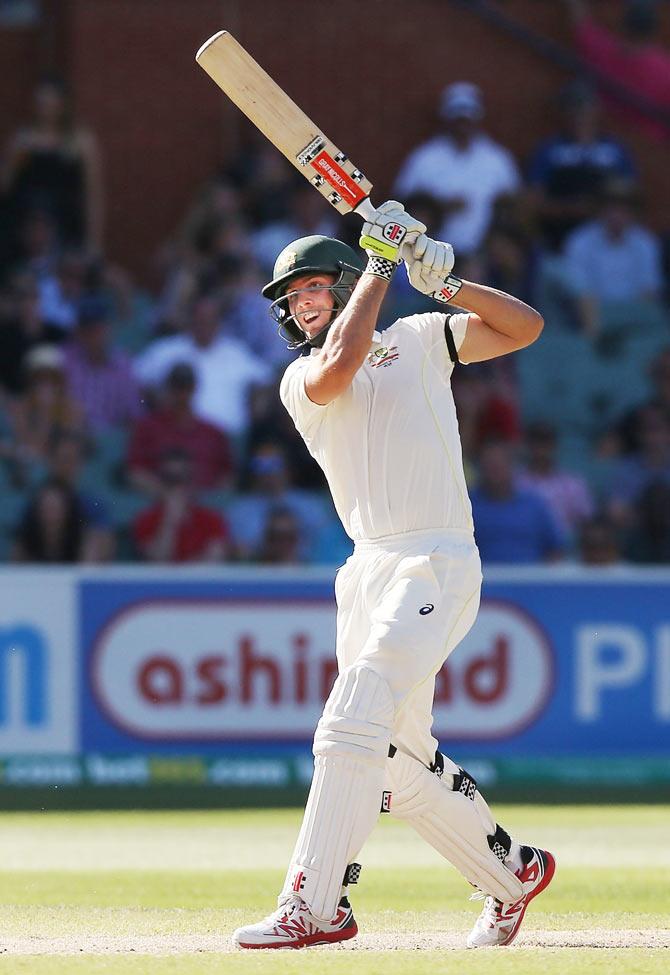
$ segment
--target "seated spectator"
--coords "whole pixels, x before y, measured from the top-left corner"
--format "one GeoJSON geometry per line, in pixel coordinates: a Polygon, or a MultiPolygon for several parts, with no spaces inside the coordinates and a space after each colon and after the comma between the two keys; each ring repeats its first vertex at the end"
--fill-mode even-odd
{"type": "Polygon", "coordinates": [[[89,528],[89,545],[93,556],[92,561],[109,561],[114,550],[114,543],[109,512],[104,498],[82,487],[82,480],[88,449],[88,439],[80,434],[65,431],[56,433],[49,445],[47,458],[46,479],[60,483],[70,490],[75,496],[89,528]]]}
{"type": "Polygon", "coordinates": [[[580,564],[585,566],[602,567],[619,566],[623,564],[623,560],[617,531],[615,526],[605,515],[595,515],[582,522],[579,529],[578,546],[580,564]]]}
{"type": "Polygon", "coordinates": [[[630,534],[628,546],[628,555],[632,561],[640,563],[669,565],[670,561],[670,479],[660,479],[650,482],[637,499],[634,512],[634,527],[630,534]]]}
{"type": "Polygon", "coordinates": [[[438,239],[450,241],[461,260],[479,249],[489,229],[495,201],[499,196],[516,194],[520,187],[520,176],[516,162],[510,152],[495,142],[483,132],[480,123],[484,116],[484,107],[480,88],[468,82],[456,82],[443,90],[439,108],[440,128],[431,139],[413,150],[403,164],[396,180],[394,190],[401,200],[412,194],[427,193],[442,205],[443,220],[438,239]]]}
{"type": "Polygon", "coordinates": [[[193,404],[194,411],[199,418],[209,421],[222,430],[234,436],[243,435],[249,423],[248,398],[253,385],[270,383],[272,377],[269,367],[252,353],[241,338],[222,334],[219,302],[212,295],[201,295],[193,302],[188,333],[156,339],[135,361],[135,373],[141,385],[155,394],[164,383],[171,368],[178,363],[189,363],[194,370],[197,384],[193,404]]]}
{"type": "Polygon", "coordinates": [[[556,252],[560,250],[567,235],[579,225],[595,217],[599,196],[605,183],[614,177],[632,181],[637,177],[632,159],[625,145],[601,131],[600,107],[595,90],[586,82],[576,79],[563,88],[557,101],[560,108],[559,131],[539,145],[533,153],[528,168],[529,198],[544,245],[549,251],[556,252]]]}
{"type": "Polygon", "coordinates": [[[536,493],[516,486],[512,450],[507,444],[493,441],[485,445],[480,454],[480,476],[478,484],[471,494],[476,539],[483,563],[509,563],[528,564],[554,561],[563,555],[564,539],[547,503],[536,493]]]}
{"type": "Polygon", "coordinates": [[[290,414],[284,409],[278,410],[280,378],[270,387],[256,387],[251,397],[251,422],[245,439],[239,487],[242,492],[247,490],[251,481],[250,464],[258,448],[271,444],[278,446],[285,458],[287,466],[291,473],[291,483],[296,488],[322,492],[328,489],[321,469],[309,452],[302,438],[297,432],[290,414]]]}
{"type": "Polygon", "coordinates": [[[70,250],[63,253],[56,264],[55,273],[39,276],[40,304],[41,314],[50,329],[61,339],[67,338],[77,325],[80,304],[87,294],[91,293],[98,282],[99,267],[85,252],[70,250]]]}
{"type": "Polygon", "coordinates": [[[460,434],[466,465],[474,463],[483,444],[490,440],[517,443],[521,438],[521,422],[517,388],[513,376],[509,373],[510,360],[498,359],[488,363],[476,364],[464,369],[456,369],[452,378],[453,393],[457,409],[460,434]]]}
{"type": "Polygon", "coordinates": [[[604,94],[608,101],[621,117],[657,140],[667,140],[670,134],[670,52],[658,43],[658,17],[654,0],[629,0],[625,3],[621,34],[616,33],[598,24],[592,15],[591,6],[586,0],[567,0],[574,21],[577,50],[589,67],[601,73],[618,88],[628,89],[633,100],[625,98],[615,90],[606,87],[604,94]],[[653,118],[642,109],[645,102],[651,110],[665,119],[653,118]]]}
{"type": "Polygon", "coordinates": [[[632,302],[658,299],[662,289],[661,249],[659,239],[637,220],[638,200],[637,190],[631,183],[613,181],[606,184],[603,190],[598,218],[574,230],[565,240],[565,279],[570,290],[576,298],[582,326],[586,333],[596,335],[601,326],[601,305],[608,302],[632,302]]]}
{"type": "Polygon", "coordinates": [[[670,345],[657,354],[649,364],[648,372],[652,385],[652,392],[649,399],[625,413],[613,429],[607,432],[601,443],[600,452],[605,456],[637,453],[640,448],[640,427],[643,426],[648,407],[659,409],[670,425],[670,345]]]}
{"type": "Polygon", "coordinates": [[[178,363],[170,369],[164,384],[160,402],[151,412],[137,421],[132,432],[127,459],[128,479],[136,490],[157,494],[161,491],[161,460],[169,451],[180,450],[188,457],[191,467],[192,484],[195,489],[213,489],[229,487],[232,479],[234,462],[229,440],[223,432],[212,424],[194,415],[192,404],[196,383],[194,369],[186,363],[178,363]]]}
{"type": "Polygon", "coordinates": [[[518,480],[519,487],[536,492],[543,498],[551,510],[556,521],[565,536],[574,538],[581,523],[592,515],[594,506],[590,490],[584,478],[560,469],[557,457],[558,440],[555,428],[548,423],[534,423],[527,427],[525,435],[525,464],[520,473],[518,480]]]}
{"type": "Polygon", "coordinates": [[[258,446],[250,461],[250,483],[247,491],[237,496],[231,503],[227,511],[236,557],[245,560],[252,559],[261,546],[270,512],[279,507],[287,509],[296,517],[300,529],[299,550],[301,562],[310,560],[312,542],[328,518],[327,508],[321,497],[310,491],[295,489],[291,484],[291,475],[283,452],[279,446],[267,442],[258,446]]]}
{"type": "Polygon", "coordinates": [[[102,561],[102,553],[96,531],[92,529],[80,500],[71,488],[57,480],[49,480],[42,484],[29,501],[16,533],[12,560],[18,562],[55,563],[86,563],[102,561]]]}
{"type": "Polygon", "coordinates": [[[82,301],[79,308],[77,325],[71,341],[65,346],[65,368],[71,396],[82,409],[89,427],[94,431],[100,431],[111,427],[126,426],[140,414],[141,410],[139,387],[133,375],[130,358],[122,351],[111,347],[109,317],[106,305],[101,299],[92,297],[82,301]]]}
{"type": "Polygon", "coordinates": [[[615,466],[612,474],[608,508],[609,513],[619,527],[628,528],[634,525],[636,507],[645,491],[654,483],[670,484],[670,423],[664,413],[655,406],[647,406],[639,417],[639,450],[620,459],[615,466]]]}
{"type": "Polygon", "coordinates": [[[328,204],[311,186],[300,179],[292,189],[288,203],[288,215],[285,219],[263,224],[252,234],[251,241],[252,251],[264,275],[271,277],[276,257],[289,243],[302,237],[316,234],[331,237],[336,236],[338,231],[332,208],[328,204]]]}
{"type": "Polygon", "coordinates": [[[259,550],[253,555],[253,561],[263,564],[295,564],[301,561],[299,553],[300,543],[300,529],[296,516],[289,508],[277,507],[270,510],[265,524],[262,541],[259,550]]]}
{"type": "Polygon", "coordinates": [[[180,450],[172,449],[163,456],[160,469],[161,495],[157,503],[139,514],[133,523],[133,537],[140,557],[146,561],[160,563],[215,562],[224,560],[228,553],[229,539],[227,526],[219,513],[198,503],[193,492],[190,461],[187,454],[180,450]]]}
{"type": "Polygon", "coordinates": [[[20,394],[24,389],[26,377],[25,362],[26,355],[35,345],[44,344],[50,339],[50,332],[41,314],[38,287],[34,274],[23,272],[13,277],[7,290],[4,306],[0,311],[0,390],[12,396],[20,394]]]}
{"type": "Polygon", "coordinates": [[[49,445],[56,434],[64,431],[82,433],[86,430],[83,413],[71,397],[67,385],[62,348],[51,345],[35,345],[25,357],[26,383],[24,392],[9,404],[9,412],[16,463],[28,465],[35,462],[47,462],[49,445]]]}

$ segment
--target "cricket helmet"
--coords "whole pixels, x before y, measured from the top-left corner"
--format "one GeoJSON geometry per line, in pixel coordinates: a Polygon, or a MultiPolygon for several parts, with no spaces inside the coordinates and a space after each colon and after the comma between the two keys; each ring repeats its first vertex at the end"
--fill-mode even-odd
{"type": "Polygon", "coordinates": [[[349,300],[356,282],[364,270],[362,259],[351,247],[341,241],[320,235],[313,235],[294,240],[280,253],[275,262],[272,280],[262,288],[262,295],[271,300],[270,313],[277,323],[279,334],[287,340],[290,348],[299,348],[306,345],[317,348],[322,346],[329,328],[330,322],[315,336],[311,339],[306,335],[290,311],[287,297],[292,279],[311,273],[333,275],[336,279],[329,287],[334,299],[334,310],[333,319],[341,312],[349,300]]]}

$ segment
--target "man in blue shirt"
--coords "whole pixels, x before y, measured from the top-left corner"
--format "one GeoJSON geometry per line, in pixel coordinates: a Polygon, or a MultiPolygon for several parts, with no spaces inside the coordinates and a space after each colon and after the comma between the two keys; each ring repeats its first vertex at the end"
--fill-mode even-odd
{"type": "Polygon", "coordinates": [[[528,564],[553,561],[561,557],[564,544],[564,538],[546,502],[536,492],[518,488],[515,483],[513,463],[510,446],[504,442],[491,441],[483,446],[480,456],[480,480],[477,488],[470,492],[477,545],[484,563],[505,563],[528,564]]]}

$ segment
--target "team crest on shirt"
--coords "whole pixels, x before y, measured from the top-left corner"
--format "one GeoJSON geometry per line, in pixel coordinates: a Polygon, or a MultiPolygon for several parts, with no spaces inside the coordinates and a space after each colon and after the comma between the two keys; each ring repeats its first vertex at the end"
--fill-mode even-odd
{"type": "Polygon", "coordinates": [[[383,347],[383,346],[369,353],[367,359],[368,363],[372,368],[389,366],[397,359],[399,355],[397,347],[383,347]]]}

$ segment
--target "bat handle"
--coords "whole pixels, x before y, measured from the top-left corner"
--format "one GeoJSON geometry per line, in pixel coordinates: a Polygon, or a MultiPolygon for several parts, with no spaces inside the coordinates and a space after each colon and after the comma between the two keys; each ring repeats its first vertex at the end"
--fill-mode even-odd
{"type": "Polygon", "coordinates": [[[371,202],[369,197],[366,197],[355,207],[354,212],[360,215],[362,219],[370,222],[374,220],[376,212],[374,207],[371,202]]]}

